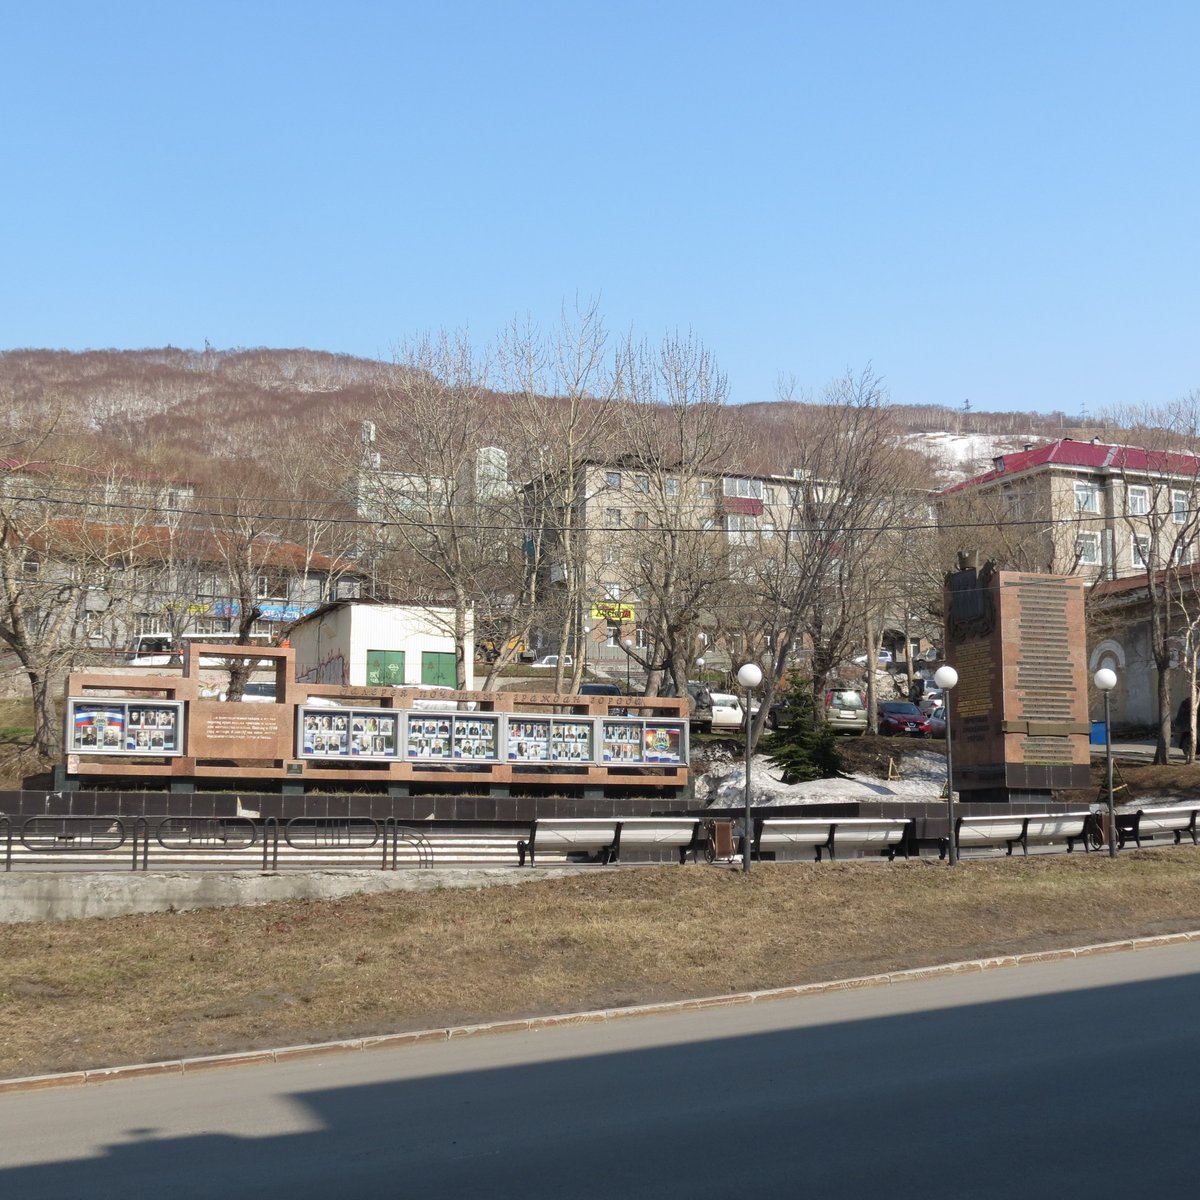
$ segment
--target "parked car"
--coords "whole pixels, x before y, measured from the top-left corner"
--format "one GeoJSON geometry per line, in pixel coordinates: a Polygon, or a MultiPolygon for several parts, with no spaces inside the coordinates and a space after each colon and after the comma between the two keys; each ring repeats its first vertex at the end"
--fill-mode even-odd
{"type": "Polygon", "coordinates": [[[586,696],[619,696],[623,694],[622,690],[617,684],[602,682],[586,682],[580,685],[579,694],[586,696]]]}
{"type": "Polygon", "coordinates": [[[944,707],[945,695],[943,689],[927,687],[922,693],[921,698],[917,701],[918,707],[926,716],[930,716],[933,712],[944,707]]]}
{"type": "Polygon", "coordinates": [[[921,712],[917,705],[906,701],[884,701],[877,706],[877,715],[880,734],[884,736],[899,736],[926,737],[930,736],[930,725],[929,718],[921,712]]]}
{"type": "Polygon", "coordinates": [[[929,715],[928,719],[930,727],[930,737],[944,739],[946,735],[947,723],[945,719],[945,712],[944,708],[939,708],[929,715]]]}
{"type": "MultiPolygon", "coordinates": [[[[242,702],[274,703],[276,699],[276,685],[272,682],[252,682],[245,683],[241,698],[242,702]]],[[[228,693],[224,687],[214,689],[202,689],[200,694],[203,699],[213,699],[223,702],[228,702],[228,693]]]]}
{"type": "MultiPolygon", "coordinates": [[[[891,652],[887,650],[882,650],[878,652],[878,656],[876,661],[878,665],[883,666],[891,665],[893,662],[893,656],[891,652]]],[[[866,666],[869,656],[865,653],[856,656],[851,660],[855,665],[866,666]]]]}
{"type": "Polygon", "coordinates": [[[824,701],[824,713],[826,723],[838,732],[861,735],[866,732],[868,725],[868,715],[864,699],[859,691],[851,689],[831,689],[826,691],[824,701]]]}
{"type": "MultiPolygon", "coordinates": [[[[530,664],[538,668],[556,668],[559,664],[559,655],[547,655],[530,664]]],[[[570,654],[563,657],[563,665],[569,667],[573,665],[573,658],[570,654]]]]}

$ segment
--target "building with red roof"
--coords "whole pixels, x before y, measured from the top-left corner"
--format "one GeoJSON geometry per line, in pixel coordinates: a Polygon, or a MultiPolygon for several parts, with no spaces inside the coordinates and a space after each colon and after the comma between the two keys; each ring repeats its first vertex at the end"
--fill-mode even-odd
{"type": "Polygon", "coordinates": [[[1058,573],[1078,573],[1094,579],[1134,576],[1169,564],[1194,561],[1200,511],[1200,457],[1188,453],[1066,438],[995,457],[992,469],[940,492],[944,511],[966,512],[976,500],[981,506],[980,524],[992,520],[1027,543],[1031,562],[1058,573]]]}

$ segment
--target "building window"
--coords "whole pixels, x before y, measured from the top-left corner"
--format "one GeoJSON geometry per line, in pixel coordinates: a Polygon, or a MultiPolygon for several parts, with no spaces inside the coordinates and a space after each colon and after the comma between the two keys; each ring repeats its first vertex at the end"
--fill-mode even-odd
{"type": "Polygon", "coordinates": [[[650,483],[649,476],[644,474],[634,475],[634,488],[637,493],[644,494],[649,494],[650,488],[650,483]]]}
{"type": "Polygon", "coordinates": [[[1149,511],[1149,489],[1141,486],[1132,486],[1127,489],[1127,497],[1128,511],[1130,515],[1147,515],[1149,511]]]}
{"type": "Polygon", "coordinates": [[[768,539],[773,537],[776,531],[776,526],[774,522],[770,521],[764,521],[761,528],[761,534],[764,539],[768,539]]]}
{"type": "Polygon", "coordinates": [[[1183,524],[1187,521],[1189,507],[1187,492],[1176,490],[1172,492],[1172,518],[1175,524],[1183,524]]]}
{"type": "Polygon", "coordinates": [[[622,525],[622,510],[619,508],[606,508],[605,515],[606,526],[611,529],[619,529],[622,525]]]}
{"type": "Polygon", "coordinates": [[[267,598],[271,595],[269,578],[265,575],[258,575],[256,587],[256,598],[260,599],[267,598]]]}
{"type": "Polygon", "coordinates": [[[777,493],[776,488],[770,485],[764,485],[764,502],[769,505],[775,505],[777,498],[777,493]]]}
{"type": "Polygon", "coordinates": [[[763,496],[763,483],[759,480],[726,477],[723,482],[724,495],[728,497],[755,499],[761,500],[763,496]]]}
{"type": "Polygon", "coordinates": [[[1082,512],[1095,513],[1099,512],[1099,485],[1093,482],[1076,482],[1074,486],[1075,502],[1076,511],[1082,512]]]}
{"type": "Polygon", "coordinates": [[[622,484],[621,473],[616,471],[610,471],[606,473],[605,480],[606,486],[613,489],[620,489],[622,484]]]}
{"type": "Polygon", "coordinates": [[[634,527],[637,529],[644,529],[648,528],[648,518],[646,512],[636,512],[634,520],[634,527]]]}
{"type": "Polygon", "coordinates": [[[22,562],[22,573],[28,576],[35,576],[39,574],[40,570],[40,561],[34,557],[25,557],[22,562]]]}
{"type": "Polygon", "coordinates": [[[606,642],[606,646],[610,648],[617,648],[620,644],[620,638],[621,626],[617,623],[609,622],[607,625],[606,642]]]}
{"type": "Polygon", "coordinates": [[[726,518],[726,529],[730,542],[744,543],[750,540],[757,530],[756,518],[748,515],[734,514],[728,514],[726,518]]]}
{"type": "Polygon", "coordinates": [[[1146,535],[1133,535],[1131,542],[1132,560],[1134,567],[1144,568],[1148,565],[1151,551],[1150,544],[1150,537],[1146,535]]]}
{"type": "Polygon", "coordinates": [[[669,497],[677,497],[679,494],[679,481],[674,478],[667,478],[664,482],[664,494],[669,497]]]}
{"type": "Polygon", "coordinates": [[[1101,564],[1101,554],[1100,537],[1098,533],[1086,533],[1079,535],[1076,539],[1076,554],[1081,565],[1097,566],[1101,564]]]}
{"type": "Polygon", "coordinates": [[[640,650],[645,650],[647,646],[645,629],[639,625],[635,627],[634,641],[635,647],[640,650]]]}
{"type": "Polygon", "coordinates": [[[701,479],[698,483],[698,487],[699,495],[703,497],[711,497],[714,493],[714,481],[710,479],[701,479]]]}

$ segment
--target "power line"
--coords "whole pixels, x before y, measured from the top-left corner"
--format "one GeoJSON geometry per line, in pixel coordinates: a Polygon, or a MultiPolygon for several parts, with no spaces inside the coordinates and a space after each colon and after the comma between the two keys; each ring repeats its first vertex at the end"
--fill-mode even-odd
{"type": "MultiPolygon", "coordinates": [[[[541,528],[578,534],[637,535],[659,532],[703,534],[726,534],[767,541],[792,535],[834,538],[879,533],[908,532],[914,533],[986,529],[1019,529],[1039,527],[1044,531],[1098,525],[1103,529],[1112,519],[1105,515],[1080,512],[1065,517],[991,518],[974,521],[892,521],[876,524],[848,524],[833,513],[827,523],[779,526],[769,529],[730,530],[714,523],[694,525],[648,523],[644,525],[580,524],[564,525],[547,522],[541,528]]],[[[435,520],[395,513],[377,517],[349,516],[312,517],[302,513],[232,512],[219,509],[162,506],[147,515],[155,517],[205,518],[211,521],[241,521],[349,528],[410,528],[494,534],[501,530],[527,534],[531,525],[510,521],[435,520]]],[[[107,500],[80,501],[50,496],[22,496],[0,495],[0,501],[19,505],[88,508],[112,512],[149,513],[146,506],[107,500]]],[[[1164,524],[1187,527],[1196,509],[1188,509],[1117,517],[1117,521],[1157,518],[1164,524]]],[[[158,529],[171,527],[146,521],[129,528],[158,529]]],[[[212,528],[179,527],[177,532],[213,532],[212,528]]],[[[336,503],[332,501],[295,501],[300,505],[336,503]]]]}

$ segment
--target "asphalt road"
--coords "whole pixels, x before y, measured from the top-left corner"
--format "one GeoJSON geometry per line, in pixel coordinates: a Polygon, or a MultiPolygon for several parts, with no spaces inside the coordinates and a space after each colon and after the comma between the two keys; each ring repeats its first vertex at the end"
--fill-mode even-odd
{"type": "Polygon", "coordinates": [[[1194,1100],[1200,1085],[1200,1051],[1194,1031],[1200,1000],[1200,946],[1182,945],[762,1004],[313,1059],[281,1065],[0,1096],[0,1195],[36,1200],[47,1197],[346,1197],[811,1197],[1191,1197],[1196,1195],[1194,1100]]]}

